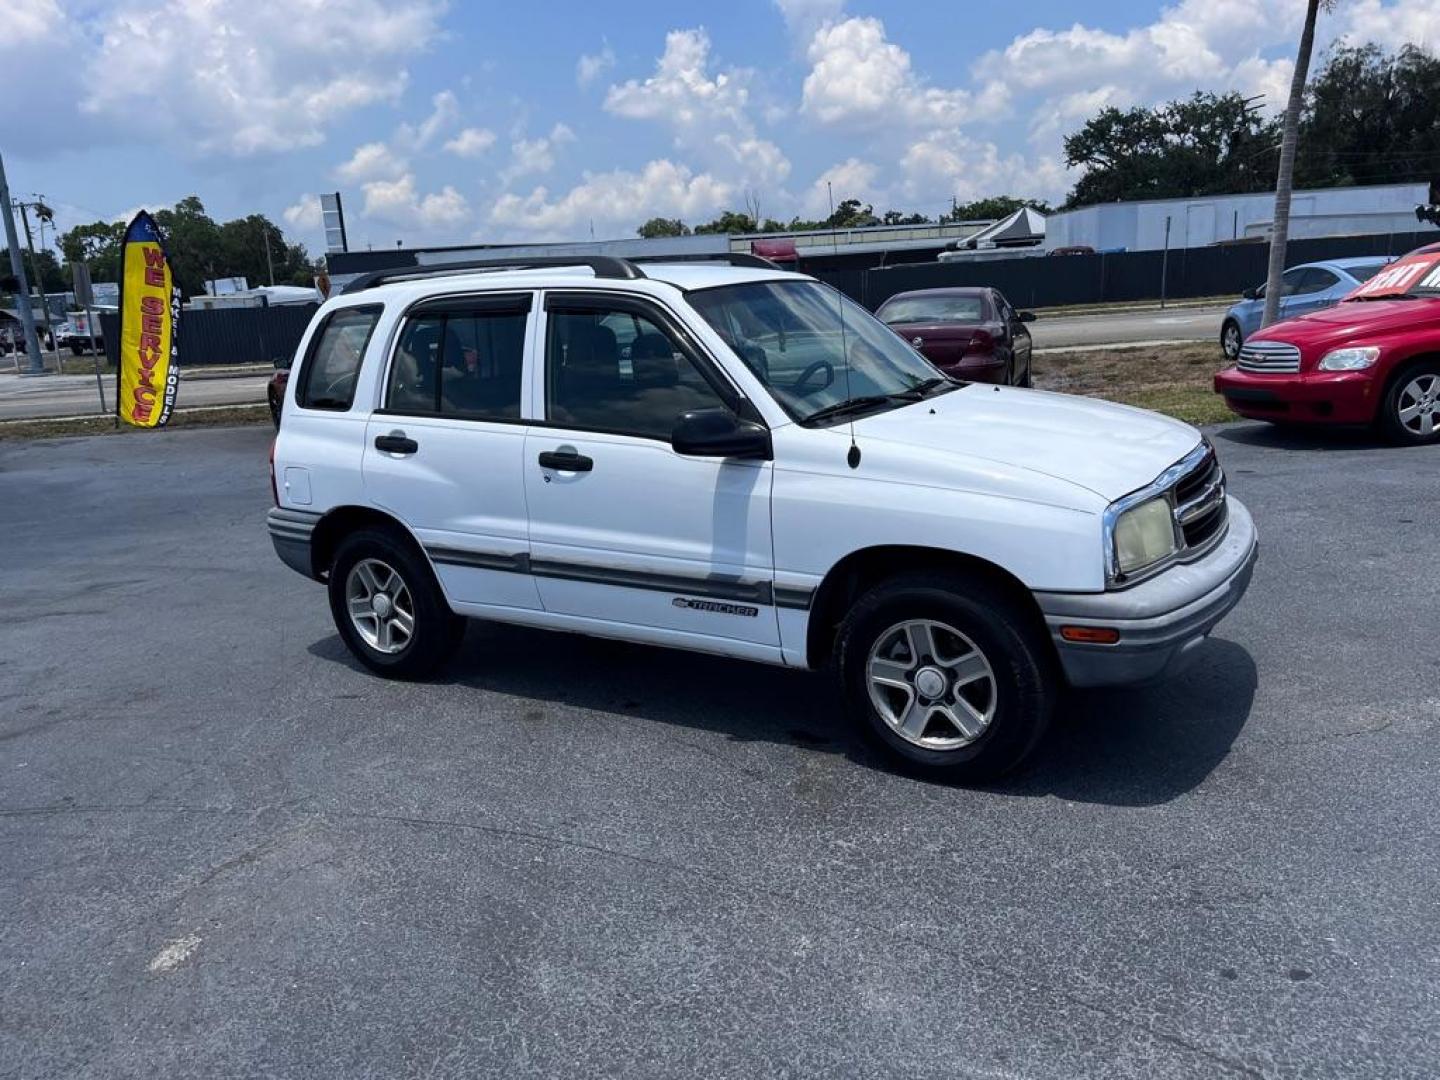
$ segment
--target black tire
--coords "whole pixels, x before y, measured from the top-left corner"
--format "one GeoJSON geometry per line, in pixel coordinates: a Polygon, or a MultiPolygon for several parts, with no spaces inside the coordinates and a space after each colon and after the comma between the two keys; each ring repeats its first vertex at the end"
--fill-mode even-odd
{"type": "Polygon", "coordinates": [[[79,357],[84,355],[84,348],[79,345],[72,344],[68,347],[74,356],[79,357]]]}
{"type": "Polygon", "coordinates": [[[281,401],[272,393],[267,395],[267,399],[274,426],[277,430],[280,426],[282,411],[281,401]]]}
{"type": "Polygon", "coordinates": [[[1238,322],[1232,319],[1226,319],[1222,324],[1220,339],[1221,353],[1232,363],[1238,360],[1241,347],[1243,343],[1243,335],[1238,322]]]}
{"type": "MultiPolygon", "coordinates": [[[[1005,591],[981,576],[949,572],[923,572],[898,576],[872,589],[858,600],[841,625],[835,662],[842,692],[863,735],[909,771],[954,782],[980,782],[996,778],[1017,767],[1034,748],[1048,727],[1060,682],[1052,649],[1036,616],[1005,591]],[[895,627],[909,620],[932,620],[958,631],[988,662],[992,683],[982,689],[989,703],[990,722],[970,741],[952,748],[932,749],[904,737],[883,718],[871,697],[868,669],[872,651],[891,639],[895,627]]],[[[920,734],[946,731],[943,720],[932,717],[920,734]]],[[[910,658],[923,668],[925,657],[910,658]]]]}
{"type": "Polygon", "coordinates": [[[1402,368],[1392,375],[1380,404],[1376,420],[1377,429],[1389,441],[1398,445],[1424,445],[1440,440],[1440,399],[1440,360],[1425,360],[1402,368]],[[1431,411],[1431,430],[1428,434],[1411,428],[1400,414],[1403,409],[1420,402],[1413,391],[1418,381],[1423,385],[1428,379],[1429,403],[1435,407],[1431,411]]]}
{"type": "Polygon", "coordinates": [[[1019,380],[1017,385],[1023,388],[1033,388],[1033,358],[1027,361],[1026,367],[1023,375],[1019,380]]]}
{"type": "MultiPolygon", "coordinates": [[[[418,679],[433,673],[451,657],[463,637],[466,621],[451,611],[427,561],[407,537],[395,530],[376,527],[359,530],[345,538],[338,546],[330,571],[328,584],[330,605],[335,626],[351,653],[370,670],[387,678],[418,679]],[[378,561],[397,575],[409,593],[413,631],[399,650],[389,653],[367,641],[351,617],[348,608],[351,570],[366,560],[378,561]]],[[[399,596],[399,590],[388,586],[386,592],[399,596]]]]}

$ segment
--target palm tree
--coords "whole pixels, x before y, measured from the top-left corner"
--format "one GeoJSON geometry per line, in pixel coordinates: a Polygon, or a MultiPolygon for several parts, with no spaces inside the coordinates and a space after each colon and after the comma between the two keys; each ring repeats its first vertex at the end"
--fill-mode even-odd
{"type": "MultiPolygon", "coordinates": [[[[1313,44],[1315,26],[1321,0],[1308,0],[1305,20],[1294,70],[1284,122],[1271,235],[1262,327],[1274,322],[1278,313],[1282,275],[1285,267],[1294,165],[1297,148],[1300,116],[1313,44]]],[[[1326,0],[1327,11],[1332,0],[1326,0]]]]}

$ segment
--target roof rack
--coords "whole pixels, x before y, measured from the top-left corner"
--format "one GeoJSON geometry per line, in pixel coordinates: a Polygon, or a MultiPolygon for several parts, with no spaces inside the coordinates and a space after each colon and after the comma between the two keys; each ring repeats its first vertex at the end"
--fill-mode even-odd
{"type": "Polygon", "coordinates": [[[480,270],[522,269],[582,266],[590,267],[597,278],[629,280],[644,278],[645,274],[629,260],[612,256],[594,255],[575,255],[571,256],[539,256],[494,258],[421,266],[405,267],[369,272],[358,276],[343,287],[342,294],[350,294],[392,282],[459,274],[480,270]]]}
{"type": "Polygon", "coordinates": [[[699,252],[695,253],[668,255],[660,254],[632,256],[626,260],[633,263],[662,263],[708,261],[722,261],[733,267],[775,270],[784,270],[778,264],[769,259],[752,253],[740,252],[699,252]]]}

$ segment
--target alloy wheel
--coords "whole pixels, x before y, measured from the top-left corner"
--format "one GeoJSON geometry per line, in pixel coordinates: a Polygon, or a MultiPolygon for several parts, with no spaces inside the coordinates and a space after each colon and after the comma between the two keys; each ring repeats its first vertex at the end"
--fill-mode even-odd
{"type": "Polygon", "coordinates": [[[367,558],[359,561],[351,568],[346,581],[346,606],[353,628],[372,649],[390,656],[403,651],[414,637],[415,607],[410,591],[401,576],[388,564],[376,558],[367,558]]]}
{"type": "Polygon", "coordinates": [[[1440,426],[1440,375],[1427,373],[1416,376],[1403,387],[1396,399],[1397,414],[1401,426],[1414,435],[1425,437],[1431,436],[1440,426]]]}
{"type": "Polygon", "coordinates": [[[922,619],[897,623],[878,636],[867,658],[866,679],[871,703],[887,725],[902,738],[924,749],[946,751],[969,745],[982,736],[993,721],[997,702],[997,683],[993,669],[982,651],[969,637],[944,622],[922,619]]]}
{"type": "Polygon", "coordinates": [[[1234,360],[1238,358],[1241,347],[1241,337],[1239,327],[1233,323],[1226,323],[1222,333],[1222,349],[1227,358],[1234,360]]]}

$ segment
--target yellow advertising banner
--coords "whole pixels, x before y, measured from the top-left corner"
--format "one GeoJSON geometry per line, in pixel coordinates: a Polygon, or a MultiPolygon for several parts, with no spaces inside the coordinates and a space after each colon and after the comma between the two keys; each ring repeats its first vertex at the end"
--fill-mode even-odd
{"type": "Polygon", "coordinates": [[[165,425],[172,409],[178,382],[178,342],[180,297],[158,227],[148,212],[141,210],[131,222],[124,237],[119,312],[119,368],[117,374],[117,416],[126,422],[137,427],[157,427],[165,425]]]}

